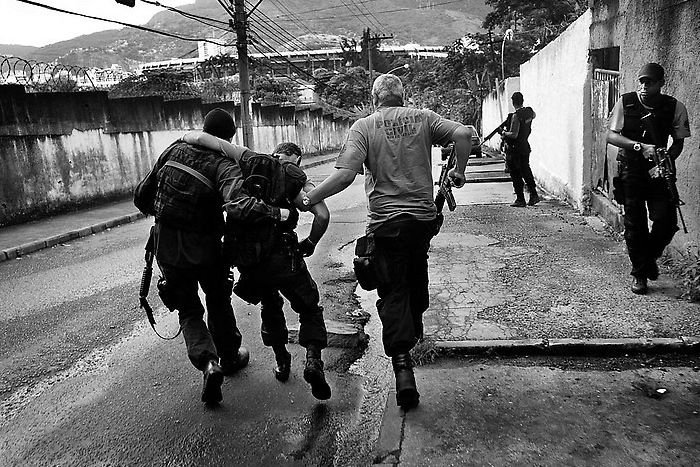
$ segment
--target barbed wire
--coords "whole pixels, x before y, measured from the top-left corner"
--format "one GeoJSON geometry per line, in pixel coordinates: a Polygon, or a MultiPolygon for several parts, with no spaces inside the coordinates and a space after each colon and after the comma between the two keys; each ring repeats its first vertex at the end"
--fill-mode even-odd
{"type": "MultiPolygon", "coordinates": [[[[37,92],[55,92],[64,91],[97,90],[94,79],[85,67],[55,63],[48,63],[11,56],[0,55],[0,84],[18,84],[24,86],[27,90],[37,92]]],[[[100,81],[106,81],[109,76],[109,70],[100,70],[93,73],[100,76],[100,81]]]]}

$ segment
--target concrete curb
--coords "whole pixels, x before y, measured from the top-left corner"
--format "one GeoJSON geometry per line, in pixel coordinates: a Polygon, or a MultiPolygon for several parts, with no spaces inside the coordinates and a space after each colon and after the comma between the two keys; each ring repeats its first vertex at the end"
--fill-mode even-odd
{"type": "Polygon", "coordinates": [[[447,341],[437,341],[435,345],[438,352],[446,354],[477,355],[544,355],[567,356],[615,356],[644,353],[649,354],[672,353],[700,353],[700,337],[690,337],[682,336],[678,338],[630,338],[608,339],[539,339],[503,340],[447,341]]]}
{"type": "Polygon", "coordinates": [[[85,237],[114,227],[120,225],[130,223],[142,218],[147,217],[142,213],[136,212],[131,214],[125,215],[85,227],[49,237],[42,240],[38,240],[3,250],[0,255],[0,262],[16,258],[25,255],[79,238],[85,237]]]}

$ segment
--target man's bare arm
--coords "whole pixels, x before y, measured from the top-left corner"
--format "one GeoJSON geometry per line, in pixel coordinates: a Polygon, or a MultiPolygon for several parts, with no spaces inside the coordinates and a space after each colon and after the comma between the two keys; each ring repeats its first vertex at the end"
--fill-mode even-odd
{"type": "Polygon", "coordinates": [[[328,177],[317,187],[307,193],[309,207],[329,197],[342,191],[352,184],[357,174],[354,170],[342,168],[338,169],[328,177]]]}

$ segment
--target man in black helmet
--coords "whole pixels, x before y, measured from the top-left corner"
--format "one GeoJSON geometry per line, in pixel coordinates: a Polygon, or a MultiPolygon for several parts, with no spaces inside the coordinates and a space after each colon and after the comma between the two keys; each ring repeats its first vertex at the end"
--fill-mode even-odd
{"type": "Polygon", "coordinates": [[[645,294],[648,290],[647,280],[657,280],[659,273],[656,262],[679,228],[675,205],[663,178],[654,176],[652,161],[658,147],[666,149],[669,157],[675,162],[681,153],[685,138],[690,137],[690,127],[686,108],[683,103],[670,96],[660,93],[665,80],[663,67],[656,63],[647,63],[639,69],[637,91],[623,94],[615,105],[611,114],[607,142],[618,147],[618,178],[613,181],[616,186],[615,198],[624,206],[625,241],[632,266],[631,274],[633,278],[632,293],[645,294]],[[647,217],[653,222],[650,231],[647,217]],[[673,143],[667,149],[669,136],[673,143]],[[642,119],[647,119],[649,123],[645,124],[642,119]]]}
{"type": "MultiPolygon", "coordinates": [[[[221,240],[224,230],[223,205],[238,193],[241,182],[240,168],[234,161],[218,152],[184,142],[180,139],[171,144],[161,155],[152,170],[136,188],[134,202],[143,213],[155,216],[155,256],[165,281],[159,285],[159,293],[168,307],[177,310],[190,361],[203,375],[202,402],[216,404],[222,400],[221,387],[224,375],[231,374],[248,364],[249,355],[247,349],[241,346],[241,338],[231,304],[232,280],[230,267],[223,261],[221,240]],[[203,319],[204,308],[197,294],[200,285],[205,294],[208,317],[206,324],[203,319]]],[[[235,135],[236,128],[232,116],[222,109],[215,109],[206,114],[203,131],[228,141],[235,135]]]]}

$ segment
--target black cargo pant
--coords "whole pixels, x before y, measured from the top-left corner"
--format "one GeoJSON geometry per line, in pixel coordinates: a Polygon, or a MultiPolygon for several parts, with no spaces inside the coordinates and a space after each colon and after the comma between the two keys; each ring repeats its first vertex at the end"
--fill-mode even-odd
{"type": "Polygon", "coordinates": [[[530,193],[532,194],[536,192],[536,185],[529,162],[530,156],[529,152],[526,153],[514,151],[508,151],[506,154],[506,162],[514,189],[515,194],[519,197],[524,196],[524,186],[527,186],[530,193]]]}
{"type": "Polygon", "coordinates": [[[670,193],[665,184],[664,180],[660,178],[652,179],[649,174],[644,164],[624,162],[619,162],[619,170],[624,196],[624,221],[625,231],[624,235],[628,252],[632,265],[631,275],[641,278],[645,277],[651,264],[659,258],[678,230],[676,208],[672,202],[670,193]],[[648,219],[652,222],[650,231],[648,219]]]}
{"type": "Polygon", "coordinates": [[[186,344],[189,359],[196,368],[203,371],[210,360],[236,360],[242,337],[237,325],[231,302],[231,285],[228,279],[229,267],[222,264],[185,267],[176,267],[158,263],[162,272],[179,314],[179,321],[186,344]],[[197,293],[200,285],[205,295],[207,314],[207,324],[203,318],[205,310],[197,293]]]}
{"type": "Polygon", "coordinates": [[[314,344],[320,348],[327,347],[327,333],[318,288],[310,273],[302,257],[286,248],[274,252],[260,264],[250,268],[239,268],[242,281],[253,289],[250,294],[261,301],[261,335],[264,345],[269,346],[284,345],[288,343],[288,330],[283,309],[283,296],[288,300],[293,311],[298,314],[300,323],[299,344],[304,347],[314,344]]]}
{"type": "Polygon", "coordinates": [[[428,282],[428,251],[435,228],[435,222],[411,220],[404,222],[385,231],[381,228],[374,232],[375,242],[375,264],[378,285],[377,290],[378,294],[377,309],[383,328],[382,334],[384,351],[390,357],[408,353],[423,336],[423,313],[427,310],[429,302],[428,282]]]}

